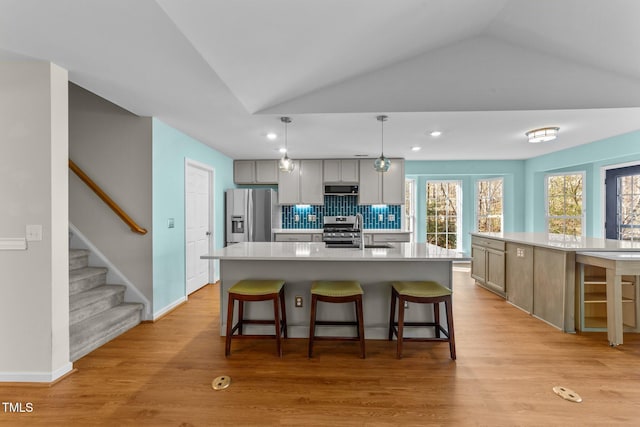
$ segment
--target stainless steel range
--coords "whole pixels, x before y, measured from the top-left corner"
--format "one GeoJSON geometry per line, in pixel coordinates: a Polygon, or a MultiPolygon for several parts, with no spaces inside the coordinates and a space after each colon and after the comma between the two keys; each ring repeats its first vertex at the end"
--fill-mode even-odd
{"type": "Polygon", "coordinates": [[[355,215],[351,216],[324,216],[323,240],[327,247],[340,248],[340,247],[349,248],[360,247],[362,243],[362,215],[355,215]]]}

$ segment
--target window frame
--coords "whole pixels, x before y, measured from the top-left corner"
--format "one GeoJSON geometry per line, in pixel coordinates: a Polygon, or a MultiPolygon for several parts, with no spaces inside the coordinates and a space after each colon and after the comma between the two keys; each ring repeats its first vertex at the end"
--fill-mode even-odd
{"type": "MultiPolygon", "coordinates": [[[[448,179],[432,180],[426,179],[423,189],[425,196],[425,203],[424,207],[425,211],[425,242],[429,244],[429,234],[435,234],[428,231],[427,223],[429,216],[427,210],[429,205],[428,190],[429,183],[435,183],[439,184],[446,183],[455,183],[457,192],[456,197],[456,233],[455,231],[456,239],[456,247],[450,249],[455,250],[461,250],[463,243],[463,184],[463,180],[455,179],[448,179]]],[[[438,234],[446,234],[448,235],[455,234],[450,232],[438,233],[436,231],[436,242],[438,234]]]]}
{"type": "Polygon", "coordinates": [[[481,217],[488,217],[491,215],[480,215],[479,210],[480,192],[479,185],[481,182],[500,181],[502,189],[501,203],[500,226],[500,230],[491,230],[488,232],[497,232],[499,233],[504,231],[504,177],[493,177],[489,178],[477,179],[475,183],[475,230],[479,232],[479,221],[481,217]]]}
{"type": "MultiPolygon", "coordinates": [[[[570,171],[544,174],[544,198],[545,220],[545,232],[549,234],[558,234],[556,233],[551,233],[549,229],[549,224],[551,219],[565,219],[579,218],[581,226],[581,234],[575,236],[582,237],[586,236],[586,189],[585,191],[586,183],[586,171],[570,171]],[[581,175],[582,179],[582,190],[581,213],[580,217],[564,215],[562,216],[549,216],[549,180],[551,177],[562,176],[569,176],[571,175],[581,175]]],[[[566,192],[562,194],[566,196],[566,192]]],[[[566,207],[566,201],[564,205],[566,207]]]]}

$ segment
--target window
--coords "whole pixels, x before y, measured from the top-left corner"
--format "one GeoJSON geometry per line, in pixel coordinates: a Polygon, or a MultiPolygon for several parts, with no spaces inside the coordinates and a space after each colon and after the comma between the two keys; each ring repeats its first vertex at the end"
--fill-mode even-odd
{"type": "Polygon", "coordinates": [[[426,186],[426,203],[427,207],[426,224],[426,241],[428,243],[451,249],[457,249],[461,238],[462,229],[461,224],[462,217],[461,214],[462,200],[461,181],[427,181],[426,186]]]}
{"type": "Polygon", "coordinates": [[[405,182],[405,226],[406,230],[410,231],[411,241],[415,241],[415,187],[416,183],[415,179],[406,179],[405,182]]]}
{"type": "Polygon", "coordinates": [[[481,180],[477,181],[477,209],[476,213],[477,219],[477,231],[482,232],[503,232],[503,178],[494,178],[496,179],[481,180]]]}
{"type": "Polygon", "coordinates": [[[565,175],[548,175],[546,178],[546,220],[548,233],[581,236],[583,233],[583,224],[584,220],[583,213],[583,191],[584,173],[576,173],[565,175]]]}

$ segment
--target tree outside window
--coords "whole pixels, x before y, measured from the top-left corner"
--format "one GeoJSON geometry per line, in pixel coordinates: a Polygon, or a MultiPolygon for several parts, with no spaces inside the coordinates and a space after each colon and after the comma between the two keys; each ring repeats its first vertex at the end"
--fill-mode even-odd
{"type": "Polygon", "coordinates": [[[495,179],[481,180],[477,181],[477,232],[502,232],[503,222],[503,178],[493,178],[495,179]]]}
{"type": "Polygon", "coordinates": [[[574,173],[576,174],[558,175],[550,175],[546,177],[546,211],[547,233],[581,236],[583,233],[583,191],[584,173],[574,173]]]}
{"type": "Polygon", "coordinates": [[[427,181],[426,188],[426,205],[427,210],[426,221],[426,239],[427,243],[450,249],[457,249],[461,228],[460,224],[461,218],[461,202],[462,198],[461,185],[461,181],[427,181]]]}
{"type": "Polygon", "coordinates": [[[618,207],[617,211],[618,237],[621,240],[629,240],[636,241],[640,240],[640,175],[630,175],[626,176],[618,177],[618,207]]]}

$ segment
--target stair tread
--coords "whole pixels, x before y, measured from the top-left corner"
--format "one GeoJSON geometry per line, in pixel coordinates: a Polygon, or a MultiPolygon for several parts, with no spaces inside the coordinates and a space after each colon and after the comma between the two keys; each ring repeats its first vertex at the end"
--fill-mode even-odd
{"type": "Polygon", "coordinates": [[[78,310],[85,306],[123,291],[127,288],[123,285],[100,285],[100,286],[71,295],[69,301],[70,311],[78,310]]]}
{"type": "Polygon", "coordinates": [[[69,258],[72,259],[77,258],[88,255],[90,253],[88,250],[82,249],[70,249],[69,252],[69,258]]]}
{"type": "Polygon", "coordinates": [[[106,273],[108,271],[107,268],[99,267],[85,267],[80,269],[69,271],[69,278],[70,282],[77,280],[81,280],[85,278],[100,274],[106,273]]]}
{"type": "Polygon", "coordinates": [[[117,306],[77,323],[70,327],[70,335],[74,335],[75,333],[92,329],[100,329],[109,325],[117,323],[121,319],[136,311],[141,311],[143,307],[143,304],[137,303],[124,303],[117,306]]]}

